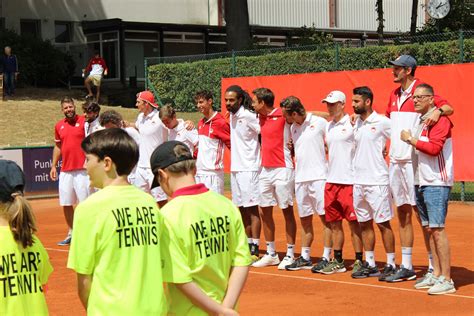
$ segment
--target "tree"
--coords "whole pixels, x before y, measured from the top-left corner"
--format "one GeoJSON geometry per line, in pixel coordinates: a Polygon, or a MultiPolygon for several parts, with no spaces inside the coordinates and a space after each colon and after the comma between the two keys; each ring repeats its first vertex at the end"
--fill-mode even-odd
{"type": "Polygon", "coordinates": [[[461,30],[469,30],[474,28],[474,5],[471,1],[461,0],[451,0],[450,2],[451,8],[448,14],[445,18],[439,20],[430,18],[426,24],[422,28],[418,30],[417,34],[436,34],[442,32],[455,32],[461,30]]]}
{"type": "Polygon", "coordinates": [[[418,5],[418,0],[413,0],[412,3],[411,21],[410,28],[410,35],[413,36],[416,34],[417,15],[418,5]]]}
{"type": "Polygon", "coordinates": [[[376,3],[376,7],[378,26],[377,31],[379,44],[383,44],[383,37],[384,37],[383,33],[384,25],[384,20],[385,22],[383,15],[384,17],[383,6],[383,0],[377,0],[376,3]]]}
{"type": "Polygon", "coordinates": [[[248,6],[247,0],[224,0],[224,13],[226,24],[227,46],[229,50],[243,50],[247,49],[251,47],[251,38],[249,21],[248,6]]]}

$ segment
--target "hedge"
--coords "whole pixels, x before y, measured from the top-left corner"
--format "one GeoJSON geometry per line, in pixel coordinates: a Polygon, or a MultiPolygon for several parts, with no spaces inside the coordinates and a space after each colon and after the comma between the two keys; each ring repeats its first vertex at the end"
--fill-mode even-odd
{"type": "MultiPolygon", "coordinates": [[[[337,48],[333,45],[311,50],[288,51],[273,53],[257,56],[235,56],[235,76],[261,76],[318,72],[342,70],[354,70],[380,68],[387,67],[387,61],[395,58],[401,54],[409,54],[415,57],[419,65],[451,64],[460,62],[459,40],[435,42],[420,44],[394,45],[388,46],[373,46],[361,48],[337,48]]],[[[168,64],[157,64],[148,67],[148,77],[149,81],[161,98],[173,99],[178,111],[195,111],[193,96],[196,91],[206,89],[211,90],[218,101],[221,91],[220,83],[222,77],[233,77],[233,57],[205,60],[193,62],[168,64]]],[[[463,47],[464,53],[464,62],[473,62],[474,39],[465,39],[463,47]]]]}
{"type": "Polygon", "coordinates": [[[66,83],[74,70],[75,64],[71,56],[61,51],[55,47],[48,41],[44,41],[38,38],[28,35],[21,36],[10,30],[0,31],[0,45],[3,55],[3,47],[8,46],[12,47],[12,54],[16,55],[18,59],[19,69],[19,83],[36,86],[59,86],[61,82],[66,83]]]}

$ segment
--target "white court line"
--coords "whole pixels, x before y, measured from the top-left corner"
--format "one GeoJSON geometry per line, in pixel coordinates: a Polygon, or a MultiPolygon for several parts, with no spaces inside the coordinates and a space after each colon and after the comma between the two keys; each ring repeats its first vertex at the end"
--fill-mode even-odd
{"type": "MultiPolygon", "coordinates": [[[[262,272],[250,271],[249,273],[253,274],[264,275],[279,277],[294,279],[299,279],[304,280],[324,282],[350,285],[370,287],[376,288],[380,288],[393,290],[413,292],[421,294],[427,295],[425,291],[423,291],[412,289],[401,288],[385,286],[368,284],[351,282],[334,280],[326,279],[322,279],[306,277],[291,275],[293,276],[287,275],[270,273],[262,272]]],[[[454,297],[474,299],[474,296],[469,296],[453,294],[445,294],[445,296],[450,296],[454,297]]]]}
{"type": "Polygon", "coordinates": [[[47,250],[52,251],[64,252],[68,252],[70,251],[65,249],[49,248],[44,248],[47,250]]]}

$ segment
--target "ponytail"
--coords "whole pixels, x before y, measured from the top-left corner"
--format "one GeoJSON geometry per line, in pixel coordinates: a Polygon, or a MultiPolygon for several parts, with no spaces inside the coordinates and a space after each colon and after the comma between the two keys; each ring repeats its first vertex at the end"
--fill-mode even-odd
{"type": "Polygon", "coordinates": [[[9,225],[12,232],[15,240],[18,242],[25,248],[33,245],[33,234],[37,231],[34,214],[33,214],[31,206],[27,200],[23,196],[20,192],[15,192],[17,193],[12,194],[13,201],[8,203],[6,211],[8,216],[9,225]]]}
{"type": "Polygon", "coordinates": [[[252,105],[252,99],[248,93],[239,86],[237,85],[231,85],[233,86],[229,86],[226,90],[226,92],[235,92],[237,97],[238,98],[242,98],[242,103],[241,103],[244,108],[252,112],[256,112],[255,111],[252,105]]]}

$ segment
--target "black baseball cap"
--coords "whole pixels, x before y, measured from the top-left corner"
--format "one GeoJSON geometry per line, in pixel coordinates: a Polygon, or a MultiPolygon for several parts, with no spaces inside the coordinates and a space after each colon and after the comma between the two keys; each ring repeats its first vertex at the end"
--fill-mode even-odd
{"type": "Polygon", "coordinates": [[[399,66],[404,67],[416,68],[417,64],[415,58],[410,55],[402,55],[392,61],[387,62],[391,65],[399,66]]]}
{"type": "Polygon", "coordinates": [[[155,174],[155,170],[163,169],[173,164],[183,161],[190,160],[194,159],[188,147],[183,143],[179,141],[167,141],[162,144],[155,149],[151,156],[150,161],[151,168],[153,173],[154,173],[154,177],[151,188],[159,187],[160,185],[155,174]],[[175,153],[174,148],[179,145],[186,147],[186,152],[178,157],[175,153]]]}
{"type": "Polygon", "coordinates": [[[13,200],[12,194],[19,191],[23,192],[25,184],[25,177],[23,172],[19,166],[15,162],[8,160],[0,160],[0,202],[8,202],[13,200]]]}

